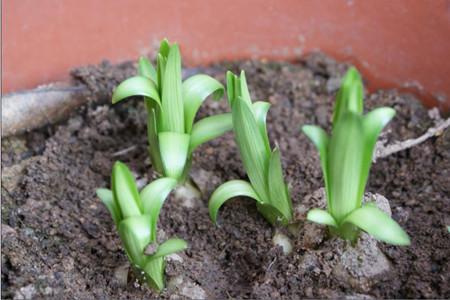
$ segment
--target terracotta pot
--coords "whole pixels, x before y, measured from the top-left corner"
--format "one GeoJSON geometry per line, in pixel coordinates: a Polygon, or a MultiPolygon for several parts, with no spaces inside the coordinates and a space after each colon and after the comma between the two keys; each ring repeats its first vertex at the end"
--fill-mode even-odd
{"type": "Polygon", "coordinates": [[[313,50],[320,50],[338,59],[349,60],[362,70],[371,89],[393,87],[405,89],[418,93],[427,105],[438,106],[444,110],[450,110],[450,2],[445,0],[325,0],[321,1],[275,0],[231,0],[225,1],[213,0],[168,1],[158,0],[39,0],[4,0],[2,12],[3,58],[2,77],[2,92],[8,92],[35,87],[39,84],[67,78],[69,69],[81,65],[98,62],[103,59],[119,62],[153,51],[159,39],[165,36],[182,44],[184,61],[189,65],[205,64],[213,61],[243,58],[293,59],[313,50]]]}

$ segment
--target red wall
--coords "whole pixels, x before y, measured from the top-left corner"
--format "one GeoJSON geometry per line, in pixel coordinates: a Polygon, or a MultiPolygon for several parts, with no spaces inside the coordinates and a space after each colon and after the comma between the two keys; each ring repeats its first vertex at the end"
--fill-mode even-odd
{"type": "Polygon", "coordinates": [[[180,42],[185,62],[191,65],[226,59],[251,57],[285,59],[292,59],[313,50],[321,50],[339,59],[350,59],[362,70],[372,88],[383,87],[409,87],[421,93],[428,103],[448,110],[450,106],[450,0],[287,0],[173,0],[2,0],[2,48],[3,54],[2,77],[2,91],[7,92],[34,87],[39,84],[67,78],[68,70],[76,66],[91,63],[98,63],[103,57],[116,62],[131,59],[153,50],[162,36],[180,42]]]}

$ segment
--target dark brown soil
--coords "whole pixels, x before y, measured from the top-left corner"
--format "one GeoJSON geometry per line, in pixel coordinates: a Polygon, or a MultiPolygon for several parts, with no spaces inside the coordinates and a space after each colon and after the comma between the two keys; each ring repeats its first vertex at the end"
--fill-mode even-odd
{"type": "MultiPolygon", "coordinates": [[[[138,299],[156,297],[154,293],[131,282],[124,288],[114,276],[115,269],[126,264],[127,260],[110,216],[94,192],[97,187],[109,186],[112,163],[120,158],[141,178],[151,178],[152,170],[146,153],[145,113],[141,101],[129,101],[125,104],[90,106],[63,124],[2,141],[2,297],[19,298],[24,296],[63,299],[138,299]],[[115,152],[134,146],[127,154],[115,156],[115,152]]],[[[210,299],[238,298],[269,299],[286,298],[333,298],[356,294],[323,270],[307,270],[299,268],[300,262],[307,251],[299,241],[294,239],[294,252],[287,256],[271,243],[274,231],[257,212],[253,201],[240,198],[225,205],[220,214],[219,227],[214,226],[208,217],[207,204],[208,195],[204,195],[197,208],[189,209],[180,205],[173,196],[168,199],[160,217],[160,228],[169,236],[177,236],[189,241],[189,249],[181,255],[184,264],[169,264],[168,275],[179,273],[202,288],[210,299]]],[[[393,275],[379,282],[367,295],[379,298],[450,298],[450,266],[449,262],[450,236],[445,226],[450,224],[450,129],[416,147],[380,160],[373,166],[367,191],[383,194],[390,200],[393,216],[412,237],[412,246],[403,248],[381,244],[381,248],[392,264],[393,275]]],[[[273,104],[268,117],[268,129],[272,142],[280,146],[286,178],[290,185],[294,206],[304,197],[322,186],[322,176],[316,151],[299,129],[300,125],[313,123],[328,128],[336,90],[347,67],[321,55],[313,55],[298,63],[246,62],[221,64],[211,68],[221,81],[226,69],[246,71],[250,89],[255,100],[268,100],[273,104]]],[[[366,97],[366,109],[387,105],[396,109],[397,115],[388,128],[387,138],[391,141],[417,137],[433,124],[426,111],[414,97],[390,91],[380,91],[366,97]]],[[[205,172],[220,181],[245,177],[231,133],[199,148],[194,157],[194,173],[205,172]]],[[[105,64],[98,68],[87,68],[76,71],[76,78],[97,90],[93,95],[103,101],[109,97],[108,91],[119,81],[133,72],[133,64],[125,64],[118,68],[105,64]]],[[[199,115],[228,111],[226,100],[219,104],[208,101],[199,115]]],[[[165,291],[161,297],[170,298],[170,292],[165,291]]]]}

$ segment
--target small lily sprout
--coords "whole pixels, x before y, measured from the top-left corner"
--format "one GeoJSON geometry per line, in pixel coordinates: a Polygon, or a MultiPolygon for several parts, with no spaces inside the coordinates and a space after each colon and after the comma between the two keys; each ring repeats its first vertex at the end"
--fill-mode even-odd
{"type": "Polygon", "coordinates": [[[171,190],[175,188],[177,181],[172,178],[161,178],[156,180],[149,184],[139,193],[134,179],[126,165],[117,161],[114,165],[112,175],[112,190],[101,188],[96,191],[97,195],[102,201],[108,209],[119,232],[120,237],[122,241],[131,264],[137,275],[145,280],[149,286],[159,291],[164,288],[164,284],[165,262],[164,257],[187,248],[187,243],[183,240],[174,238],[166,241],[160,244],[157,243],[157,223],[160,211],[166,198],[171,190]],[[149,245],[155,249],[147,256],[145,251],[149,245]]]}
{"type": "Polygon", "coordinates": [[[204,118],[194,124],[194,119],[199,108],[204,100],[211,94],[217,100],[223,96],[224,89],[221,83],[209,76],[201,74],[193,76],[182,82],[180,50],[177,44],[170,45],[167,40],[162,40],[157,58],[157,68],[155,69],[147,58],[141,57],[139,61],[139,75],[126,79],[115,89],[112,99],[112,104],[132,96],[143,96],[147,112],[147,131],[150,157],[155,170],[166,177],[174,178],[181,182],[185,180],[189,172],[193,150],[200,145],[223,134],[232,128],[231,113],[226,113],[204,118]]]}
{"type": "Polygon", "coordinates": [[[241,196],[250,197],[256,201],[259,212],[273,225],[278,224],[287,225],[292,219],[292,205],[287,186],[283,179],[280,155],[278,148],[271,150],[266,129],[266,115],[270,107],[269,103],[260,101],[252,103],[248,89],[244,71],[239,77],[228,71],[227,76],[227,93],[232,112],[232,120],[236,141],[244,167],[248,175],[250,182],[242,180],[231,180],[218,187],[213,193],[209,202],[209,211],[211,219],[216,223],[219,208],[228,200],[234,197],[241,196]]]}
{"type": "Polygon", "coordinates": [[[393,118],[395,112],[392,108],[382,107],[363,115],[363,84],[359,73],[355,68],[351,68],[344,77],[342,85],[337,95],[336,104],[333,117],[333,128],[330,138],[325,131],[317,126],[305,125],[302,129],[316,147],[319,153],[324,180],[327,200],[327,211],[319,209],[313,209],[308,212],[307,219],[320,224],[328,225],[331,232],[345,239],[353,241],[357,239],[360,229],[365,231],[377,239],[395,245],[410,245],[410,238],[397,223],[372,203],[362,204],[366,185],[372,161],[372,157],[377,138],[386,124],[393,118]]]}

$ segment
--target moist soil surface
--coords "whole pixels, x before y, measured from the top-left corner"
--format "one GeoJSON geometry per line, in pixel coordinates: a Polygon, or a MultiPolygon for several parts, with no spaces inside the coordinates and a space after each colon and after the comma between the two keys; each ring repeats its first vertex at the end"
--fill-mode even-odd
{"type": "MultiPolygon", "coordinates": [[[[110,215],[95,194],[96,187],[109,187],[111,169],[114,161],[121,160],[129,166],[142,184],[155,178],[146,150],[145,113],[142,101],[132,100],[112,106],[108,102],[112,88],[122,79],[134,73],[135,66],[130,63],[117,66],[104,63],[100,66],[82,68],[73,72],[74,79],[90,86],[93,102],[77,112],[66,122],[2,141],[2,298],[106,299],[137,299],[158,297],[155,293],[137,283],[130,271],[128,284],[122,284],[117,274],[127,265],[127,259],[110,215]]],[[[192,174],[199,187],[205,186],[202,196],[191,205],[184,205],[172,194],[164,205],[159,222],[159,229],[165,236],[182,238],[189,242],[188,250],[179,254],[184,263],[168,262],[167,275],[181,274],[185,280],[201,288],[208,299],[242,298],[270,299],[358,297],[395,298],[450,298],[450,269],[449,260],[450,236],[445,225],[450,225],[450,130],[415,147],[378,160],[372,167],[367,191],[384,195],[390,202],[393,218],[411,235],[411,247],[399,247],[378,243],[391,265],[391,272],[362,295],[319,268],[303,269],[300,263],[309,250],[292,234],[293,251],[285,256],[281,248],[271,243],[275,230],[258,214],[254,202],[248,199],[237,199],[226,203],[219,213],[219,226],[214,226],[208,216],[207,201],[210,193],[218,184],[231,179],[246,179],[231,132],[202,146],[194,154],[192,174]]],[[[217,64],[205,70],[223,82],[226,69],[245,70],[253,100],[268,100],[272,105],[268,117],[268,130],[272,144],[280,147],[286,180],[289,184],[294,206],[299,205],[304,197],[323,186],[320,164],[316,150],[299,128],[305,124],[316,124],[329,130],[334,99],[340,80],[349,65],[336,62],[320,54],[313,54],[295,63],[252,61],[217,64]]],[[[389,143],[419,136],[434,124],[427,111],[413,96],[399,94],[395,91],[378,91],[365,97],[366,110],[381,106],[392,106],[398,113],[385,131],[384,138],[389,143]]],[[[198,117],[228,111],[226,99],[219,102],[206,101],[198,117]]],[[[163,298],[177,298],[169,289],[159,295],[163,298]]]]}

